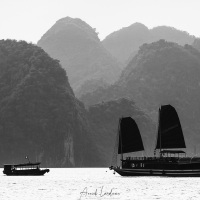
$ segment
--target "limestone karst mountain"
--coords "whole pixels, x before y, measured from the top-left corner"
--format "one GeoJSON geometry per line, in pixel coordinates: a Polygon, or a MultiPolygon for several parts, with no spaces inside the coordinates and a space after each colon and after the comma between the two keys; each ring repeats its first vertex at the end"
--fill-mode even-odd
{"type": "Polygon", "coordinates": [[[194,148],[200,151],[199,140],[200,142],[200,137],[198,133],[200,132],[200,52],[191,46],[189,45],[181,46],[175,43],[160,40],[160,41],[149,44],[145,44],[141,46],[136,56],[132,59],[124,70],[118,82],[106,89],[102,89],[86,95],[80,99],[87,105],[95,104],[102,101],[106,101],[122,97],[128,97],[134,100],[136,104],[140,107],[154,119],[156,120],[159,106],[163,104],[172,104],[177,110],[179,114],[184,133],[185,135],[189,153],[194,152],[194,148]]]}
{"type": "Polygon", "coordinates": [[[69,79],[71,85],[75,92],[80,88],[85,81],[94,80],[104,80],[105,82],[110,84],[115,82],[118,78],[121,72],[120,64],[111,55],[103,46],[100,41],[96,32],[96,30],[80,19],[67,17],[57,21],[41,38],[38,42],[38,46],[42,47],[50,56],[60,61],[64,69],[66,69],[69,79]]]}
{"type": "Polygon", "coordinates": [[[131,25],[114,32],[107,36],[102,42],[102,43],[107,50],[114,56],[119,59],[120,62],[124,63],[124,66],[126,66],[132,57],[137,54],[139,47],[145,43],[149,43],[163,39],[168,41],[177,43],[181,45],[188,44],[192,44],[195,38],[195,37],[188,34],[187,32],[178,30],[172,27],[162,26],[156,27],[152,29],[149,29],[144,25],[140,23],[135,23],[131,25]]]}
{"type": "Polygon", "coordinates": [[[28,155],[31,161],[42,161],[42,166],[55,167],[79,167],[100,166],[104,163],[95,144],[92,140],[90,130],[86,116],[86,111],[82,103],[76,99],[67,78],[65,70],[61,67],[58,61],[51,58],[41,48],[23,41],[18,42],[11,40],[1,40],[0,43],[0,131],[0,160],[1,166],[6,163],[15,163],[24,162],[25,155],[28,155]]]}
{"type": "Polygon", "coordinates": [[[108,35],[102,42],[102,43],[107,50],[120,61],[123,63],[125,63],[131,55],[132,53],[137,52],[139,46],[140,46],[144,43],[150,41],[150,36],[149,29],[144,25],[140,23],[135,23],[128,27],[123,28],[108,35]]]}

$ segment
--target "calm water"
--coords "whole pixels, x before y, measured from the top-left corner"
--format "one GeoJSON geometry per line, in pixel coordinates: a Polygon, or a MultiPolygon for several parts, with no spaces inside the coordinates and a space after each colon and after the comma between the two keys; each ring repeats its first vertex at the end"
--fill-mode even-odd
{"type": "Polygon", "coordinates": [[[131,200],[141,200],[145,199],[152,200],[157,199],[176,200],[180,199],[182,200],[189,199],[187,200],[200,199],[200,178],[180,178],[146,177],[132,177],[130,178],[122,177],[116,174],[115,175],[109,170],[104,168],[100,169],[89,168],[83,169],[74,169],[51,169],[49,173],[44,176],[38,177],[28,177],[24,176],[18,177],[11,177],[0,174],[0,200],[6,200],[10,199],[18,200],[25,199],[27,200],[32,199],[37,200],[41,199],[75,200],[81,199],[82,200],[110,200],[114,199],[131,200]]]}

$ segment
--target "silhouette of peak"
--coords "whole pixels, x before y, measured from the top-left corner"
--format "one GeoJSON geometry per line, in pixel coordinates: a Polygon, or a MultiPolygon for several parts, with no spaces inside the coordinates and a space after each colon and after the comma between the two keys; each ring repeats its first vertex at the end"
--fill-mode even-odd
{"type": "MultiPolygon", "coordinates": [[[[144,25],[144,24],[137,22],[135,24],[134,22],[131,26],[130,24],[129,28],[145,29],[147,29],[149,28],[144,25]]],[[[127,27],[127,28],[128,28],[128,27],[127,27]]]]}
{"type": "Polygon", "coordinates": [[[163,26],[158,26],[151,29],[154,30],[160,29],[167,30],[165,29],[169,30],[171,29],[172,30],[178,30],[176,28],[168,26],[162,25],[163,26]]]}
{"type": "Polygon", "coordinates": [[[92,30],[92,27],[90,26],[85,22],[79,18],[63,17],[65,18],[62,18],[57,21],[56,20],[56,24],[60,24],[61,26],[61,24],[67,26],[65,25],[71,24],[78,25],[76,26],[91,28],[92,30]]]}
{"type": "Polygon", "coordinates": [[[116,35],[114,36],[118,35],[125,34],[129,32],[139,32],[143,33],[141,32],[150,30],[143,24],[138,22],[135,23],[127,27],[124,27],[119,30],[112,33],[105,38],[113,37],[111,36],[116,35]]]}
{"type": "Polygon", "coordinates": [[[195,37],[191,35],[190,36],[188,32],[176,29],[176,28],[168,26],[157,26],[159,27],[155,27],[150,30],[153,34],[160,34],[165,35],[169,37],[171,33],[172,35],[173,33],[173,37],[175,37],[177,34],[177,37],[185,36],[186,38],[186,36],[195,37]]]}
{"type": "Polygon", "coordinates": [[[79,18],[73,18],[68,16],[63,18],[62,18],[56,21],[59,22],[69,22],[73,21],[80,20],[79,18]]]}
{"type": "Polygon", "coordinates": [[[67,34],[70,32],[74,32],[70,35],[73,36],[77,35],[82,35],[82,37],[88,37],[98,42],[100,41],[96,32],[96,29],[92,27],[82,20],[78,18],[64,17],[66,18],[62,18],[57,21],[56,22],[41,38],[38,42],[39,45],[50,37],[57,37],[58,35],[59,34],[65,37],[67,37],[71,34],[67,34]]]}
{"type": "Polygon", "coordinates": [[[139,50],[140,49],[138,53],[144,52],[145,51],[149,51],[150,49],[159,50],[165,48],[173,47],[177,46],[181,46],[176,43],[170,42],[169,42],[163,39],[158,40],[160,41],[153,42],[149,44],[146,43],[141,46],[140,46],[139,50]]]}

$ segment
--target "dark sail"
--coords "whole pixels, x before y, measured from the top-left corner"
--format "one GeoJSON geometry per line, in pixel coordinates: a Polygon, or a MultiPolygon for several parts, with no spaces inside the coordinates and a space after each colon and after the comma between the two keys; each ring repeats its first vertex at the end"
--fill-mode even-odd
{"type": "Polygon", "coordinates": [[[137,125],[135,121],[130,117],[125,117],[127,118],[121,118],[119,122],[119,139],[118,154],[122,153],[126,153],[140,151],[144,150],[144,148],[141,136],[137,125]]]}
{"type": "Polygon", "coordinates": [[[182,148],[186,148],[186,147],[182,130],[178,115],[175,109],[175,108],[170,105],[163,105],[165,106],[161,106],[161,108],[159,111],[159,124],[157,142],[156,149],[161,149],[182,148]]]}

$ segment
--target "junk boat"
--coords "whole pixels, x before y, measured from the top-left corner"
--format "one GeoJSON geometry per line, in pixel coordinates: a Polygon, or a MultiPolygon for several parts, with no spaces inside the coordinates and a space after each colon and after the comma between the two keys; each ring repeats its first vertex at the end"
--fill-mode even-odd
{"type": "MultiPolygon", "coordinates": [[[[5,164],[4,167],[3,173],[9,176],[15,176],[19,175],[23,176],[27,175],[28,176],[35,176],[44,175],[44,174],[49,172],[51,170],[47,169],[40,169],[40,162],[32,163],[29,161],[28,163],[22,164],[5,164]]],[[[27,159],[29,158],[27,157],[26,157],[27,159]]]]}
{"type": "Polygon", "coordinates": [[[125,153],[135,152],[144,150],[142,139],[140,132],[136,123],[131,117],[119,118],[118,135],[118,152],[121,156],[121,166],[111,166],[110,169],[113,170],[122,176],[158,176],[181,177],[200,177],[200,157],[186,157],[186,153],[182,149],[186,148],[184,137],[178,115],[174,107],[170,105],[164,105],[159,108],[159,113],[157,141],[153,157],[136,157],[124,156],[125,153]],[[159,152],[157,157],[156,154],[156,150],[160,151],[159,152]]]}

